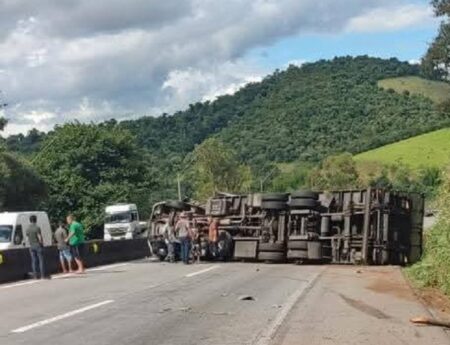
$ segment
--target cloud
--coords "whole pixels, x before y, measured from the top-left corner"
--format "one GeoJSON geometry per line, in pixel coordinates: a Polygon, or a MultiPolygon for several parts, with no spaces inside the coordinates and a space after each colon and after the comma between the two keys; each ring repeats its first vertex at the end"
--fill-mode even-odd
{"type": "Polygon", "coordinates": [[[413,27],[421,26],[429,24],[436,20],[433,15],[433,10],[429,5],[419,4],[396,5],[394,2],[394,5],[385,7],[375,8],[351,19],[346,27],[347,31],[354,32],[372,32],[391,31],[413,27]]]}
{"type": "Polygon", "coordinates": [[[257,47],[268,47],[284,37],[306,33],[336,33],[351,29],[360,30],[377,27],[376,23],[363,18],[393,4],[402,4],[403,0],[275,0],[173,0],[169,1],[151,0],[107,0],[52,1],[2,0],[0,7],[0,88],[11,105],[5,112],[11,123],[6,129],[6,134],[36,126],[40,129],[47,129],[56,124],[75,119],[82,121],[100,121],[113,117],[121,119],[146,115],[156,115],[184,108],[189,103],[213,98],[222,93],[231,93],[246,83],[257,80],[268,71],[246,57],[246,53],[257,47]]]}

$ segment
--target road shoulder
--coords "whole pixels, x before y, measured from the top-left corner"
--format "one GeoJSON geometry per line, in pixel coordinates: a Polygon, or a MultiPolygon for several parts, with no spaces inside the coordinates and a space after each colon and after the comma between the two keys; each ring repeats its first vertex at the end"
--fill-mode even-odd
{"type": "Polygon", "coordinates": [[[429,315],[428,311],[418,299],[404,278],[399,267],[373,267],[331,266],[322,275],[308,295],[293,307],[290,314],[273,339],[274,344],[281,345],[318,344],[322,345],[333,344],[377,344],[381,342],[392,345],[409,343],[410,345],[421,344],[435,345],[450,344],[450,339],[443,329],[437,327],[419,326],[411,324],[409,320],[413,317],[424,315],[429,315]]]}

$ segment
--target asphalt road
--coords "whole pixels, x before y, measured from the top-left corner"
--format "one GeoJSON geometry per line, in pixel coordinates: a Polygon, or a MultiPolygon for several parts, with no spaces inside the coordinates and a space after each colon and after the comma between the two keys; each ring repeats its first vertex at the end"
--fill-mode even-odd
{"type": "Polygon", "coordinates": [[[59,276],[49,281],[30,281],[0,286],[0,345],[31,344],[97,345],[104,344],[197,344],[258,344],[353,344],[352,340],[379,344],[381,335],[385,344],[450,344],[449,339],[440,328],[418,328],[408,323],[408,318],[427,311],[414,298],[406,297],[404,287],[398,270],[392,269],[388,280],[399,279],[400,285],[387,290],[382,286],[377,289],[377,272],[370,269],[355,274],[356,267],[298,266],[239,263],[183,265],[139,261],[96,268],[83,275],[59,276]]]}

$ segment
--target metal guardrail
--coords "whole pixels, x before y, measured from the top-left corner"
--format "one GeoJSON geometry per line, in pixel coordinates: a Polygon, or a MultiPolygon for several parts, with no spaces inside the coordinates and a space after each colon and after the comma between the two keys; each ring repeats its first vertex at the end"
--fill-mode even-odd
{"type": "MultiPolygon", "coordinates": [[[[89,241],[84,244],[83,253],[83,260],[86,267],[91,267],[123,261],[128,261],[143,258],[150,255],[148,244],[146,239],[134,239],[130,240],[105,241],[99,240],[89,241]]],[[[28,247],[27,248],[11,249],[0,251],[0,283],[15,281],[28,278],[31,270],[31,259],[28,247]]],[[[59,272],[59,254],[56,246],[44,247],[44,257],[47,274],[53,274],[59,272]]]]}

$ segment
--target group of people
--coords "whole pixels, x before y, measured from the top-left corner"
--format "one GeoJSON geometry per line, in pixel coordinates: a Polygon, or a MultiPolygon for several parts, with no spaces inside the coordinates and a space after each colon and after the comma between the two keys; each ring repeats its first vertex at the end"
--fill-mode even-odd
{"type": "MultiPolygon", "coordinates": [[[[175,248],[177,243],[179,243],[180,249],[180,259],[185,264],[189,264],[191,257],[199,259],[201,254],[199,236],[195,222],[192,219],[192,215],[183,211],[176,220],[174,215],[171,216],[164,226],[163,231],[163,235],[167,248],[168,254],[166,260],[170,262],[175,262],[175,248]]],[[[210,253],[214,256],[217,256],[218,230],[219,223],[217,218],[212,218],[209,223],[208,240],[210,253]]]]}
{"type": "MultiPolygon", "coordinates": [[[[59,252],[59,257],[61,268],[64,273],[84,273],[84,265],[82,259],[82,250],[84,242],[84,230],[82,224],[76,221],[73,215],[66,216],[66,225],[62,220],[54,234],[54,238],[59,252]],[[77,270],[73,270],[73,261],[75,261],[77,270]]],[[[29,217],[30,224],[26,230],[26,235],[29,242],[33,277],[36,279],[47,279],[51,277],[46,274],[44,255],[43,250],[44,242],[41,230],[37,223],[37,218],[34,214],[29,217]]]]}

